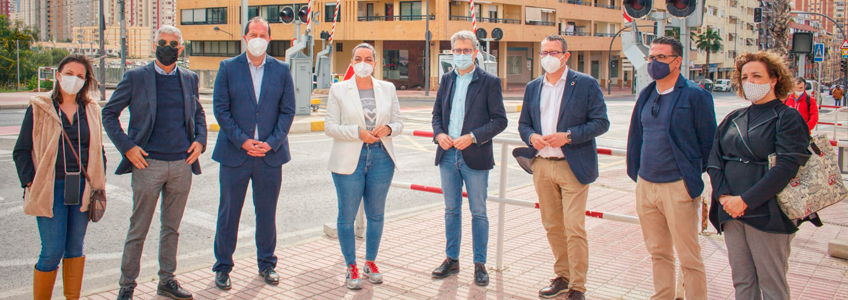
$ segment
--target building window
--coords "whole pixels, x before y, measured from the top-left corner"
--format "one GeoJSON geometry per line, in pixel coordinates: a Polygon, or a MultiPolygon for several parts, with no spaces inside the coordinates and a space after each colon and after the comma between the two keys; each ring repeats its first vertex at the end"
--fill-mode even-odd
{"type": "Polygon", "coordinates": [[[269,44],[266,53],[274,57],[285,57],[285,53],[286,51],[290,46],[291,41],[274,41],[272,40],[269,44]]]}
{"type": "Polygon", "coordinates": [[[194,25],[217,24],[227,24],[227,10],[226,6],[221,8],[211,8],[189,9],[183,9],[181,12],[181,25],[194,25]]]}
{"type": "Polygon", "coordinates": [[[238,55],[241,53],[241,41],[192,41],[191,43],[190,56],[202,56],[225,57],[230,57],[238,55]]]}
{"type": "Polygon", "coordinates": [[[400,20],[423,20],[422,16],[421,7],[421,1],[416,1],[414,2],[400,2],[400,20]]]}
{"type": "MultiPolygon", "coordinates": [[[[325,5],[325,16],[324,21],[327,22],[333,22],[333,17],[335,14],[336,7],[335,3],[329,3],[325,5]]],[[[339,14],[336,18],[335,22],[340,22],[341,12],[341,10],[339,14]]]]}

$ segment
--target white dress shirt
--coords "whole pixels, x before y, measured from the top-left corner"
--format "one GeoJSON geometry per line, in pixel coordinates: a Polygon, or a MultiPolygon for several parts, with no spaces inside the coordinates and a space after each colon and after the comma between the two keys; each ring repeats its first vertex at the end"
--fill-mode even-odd
{"type": "MultiPolygon", "coordinates": [[[[550,83],[545,76],[541,93],[540,104],[542,135],[545,136],[556,133],[558,124],[563,94],[567,80],[568,70],[567,66],[561,77],[555,84],[550,83]]],[[[547,146],[537,153],[537,156],[548,158],[563,158],[564,155],[561,148],[547,146]]]]}
{"type": "MultiPolygon", "coordinates": [[[[253,62],[249,58],[247,61],[252,79],[255,97],[257,104],[258,104],[260,96],[262,82],[264,75],[264,70],[265,60],[264,56],[261,63],[259,66],[255,66],[253,62]]],[[[258,123],[255,128],[254,137],[252,137],[256,140],[258,140],[258,123]]]]}

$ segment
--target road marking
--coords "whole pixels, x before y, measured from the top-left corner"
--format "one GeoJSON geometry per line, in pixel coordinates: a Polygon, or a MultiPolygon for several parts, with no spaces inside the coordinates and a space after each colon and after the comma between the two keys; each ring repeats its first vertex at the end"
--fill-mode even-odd
{"type": "MultiPolygon", "coordinates": [[[[418,148],[417,149],[422,151],[431,153],[435,153],[435,151],[430,150],[426,148],[422,145],[407,135],[402,135],[402,137],[403,137],[415,146],[417,148],[411,148],[414,149],[418,148]]],[[[402,146],[404,145],[399,145],[402,146]]]]}

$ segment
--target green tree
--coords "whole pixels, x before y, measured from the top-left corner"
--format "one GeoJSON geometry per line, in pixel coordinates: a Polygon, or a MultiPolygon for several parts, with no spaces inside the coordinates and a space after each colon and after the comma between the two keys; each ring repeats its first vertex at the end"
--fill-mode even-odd
{"type": "Polygon", "coordinates": [[[26,84],[26,78],[30,78],[36,74],[36,68],[32,59],[33,52],[32,50],[33,42],[37,39],[39,32],[37,28],[33,26],[25,26],[20,20],[16,20],[13,24],[6,15],[0,15],[0,86],[7,87],[14,87],[17,81],[17,73],[18,59],[20,59],[20,77],[22,80],[22,86],[26,84]],[[16,48],[16,40],[18,44],[16,48]]]}
{"type": "Polygon", "coordinates": [[[706,31],[696,36],[696,44],[697,48],[706,52],[706,60],[704,69],[710,79],[712,80],[712,74],[709,67],[710,63],[710,59],[711,53],[715,53],[721,50],[722,44],[722,39],[717,32],[712,30],[712,29],[708,27],[706,31]]]}
{"type": "Polygon", "coordinates": [[[62,59],[70,54],[69,50],[58,48],[54,48],[50,50],[50,53],[52,57],[52,61],[51,66],[53,66],[58,67],[58,66],[62,59]]]}

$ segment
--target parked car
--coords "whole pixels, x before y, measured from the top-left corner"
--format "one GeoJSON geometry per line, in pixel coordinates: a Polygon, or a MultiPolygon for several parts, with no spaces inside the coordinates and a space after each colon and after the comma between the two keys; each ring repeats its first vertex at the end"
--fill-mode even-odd
{"type": "Polygon", "coordinates": [[[702,79],[697,79],[696,82],[699,86],[711,92],[714,86],[714,85],[713,81],[709,79],[701,78],[702,79]]]}
{"type": "Polygon", "coordinates": [[[811,80],[806,80],[806,92],[808,95],[812,95],[817,101],[819,106],[822,102],[821,91],[820,93],[821,87],[820,89],[821,84],[817,81],[811,80]]]}
{"type": "Polygon", "coordinates": [[[733,86],[732,88],[731,80],[727,79],[718,79],[715,84],[714,91],[728,92],[733,91],[733,86]]]}

